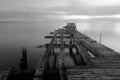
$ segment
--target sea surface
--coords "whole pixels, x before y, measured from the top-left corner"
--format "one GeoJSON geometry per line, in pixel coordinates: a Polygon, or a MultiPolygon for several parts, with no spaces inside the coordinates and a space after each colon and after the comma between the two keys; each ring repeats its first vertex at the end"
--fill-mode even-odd
{"type": "MultiPolygon", "coordinates": [[[[34,69],[39,60],[44,53],[45,49],[44,48],[42,49],[36,48],[36,46],[44,44],[47,42],[49,42],[49,40],[45,40],[44,37],[44,36],[49,35],[50,32],[55,30],[59,28],[61,28],[67,24],[68,23],[62,22],[48,22],[30,21],[26,22],[28,21],[24,22],[0,22],[0,70],[5,69],[3,68],[14,67],[18,67],[20,62],[20,60],[22,56],[21,50],[22,47],[26,47],[28,52],[27,51],[28,61],[29,69],[34,69]]],[[[76,24],[78,31],[87,35],[93,39],[113,49],[118,52],[120,52],[120,22],[116,22],[102,21],[103,22],[99,21],[101,22],[76,22],[76,24]],[[101,42],[100,39],[100,34],[101,36],[101,42]]]]}

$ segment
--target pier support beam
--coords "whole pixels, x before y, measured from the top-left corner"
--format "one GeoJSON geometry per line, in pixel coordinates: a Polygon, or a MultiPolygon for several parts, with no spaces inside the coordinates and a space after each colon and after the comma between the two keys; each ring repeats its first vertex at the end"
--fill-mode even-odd
{"type": "Polygon", "coordinates": [[[20,67],[22,71],[25,71],[26,70],[28,66],[27,59],[27,49],[24,47],[22,47],[22,59],[20,59],[21,63],[20,61],[20,67]]]}

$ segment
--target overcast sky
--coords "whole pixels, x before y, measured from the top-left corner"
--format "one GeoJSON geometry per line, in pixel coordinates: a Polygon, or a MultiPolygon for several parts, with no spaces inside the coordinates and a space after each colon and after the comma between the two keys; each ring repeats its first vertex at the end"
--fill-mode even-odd
{"type": "MultiPolygon", "coordinates": [[[[116,21],[116,22],[120,21],[120,0],[0,0],[0,22],[8,22],[25,21],[63,21],[64,23],[65,19],[67,21],[74,21],[72,22],[79,21],[87,21],[89,22],[94,21],[92,22],[103,20],[103,21],[107,20],[116,21]]],[[[118,26],[117,29],[119,28],[118,26]]],[[[120,28],[119,30],[118,33],[120,30],[120,28]]]]}
{"type": "Polygon", "coordinates": [[[32,14],[38,12],[42,14],[43,13],[44,15],[47,14],[47,17],[61,18],[64,19],[71,19],[71,17],[75,19],[77,19],[76,16],[79,18],[81,18],[86,19],[90,17],[88,16],[98,16],[119,15],[120,13],[120,0],[0,0],[0,11],[19,11],[24,12],[22,11],[33,12],[29,14],[32,14]]]}
{"type": "Polygon", "coordinates": [[[110,20],[114,21],[118,20],[119,22],[120,18],[120,0],[0,0],[0,21],[3,22],[5,21],[9,22],[18,21],[43,21],[50,20],[48,21],[55,20],[55,21],[74,20],[72,21],[76,20],[80,21],[81,20],[95,21],[100,20],[110,20]]]}

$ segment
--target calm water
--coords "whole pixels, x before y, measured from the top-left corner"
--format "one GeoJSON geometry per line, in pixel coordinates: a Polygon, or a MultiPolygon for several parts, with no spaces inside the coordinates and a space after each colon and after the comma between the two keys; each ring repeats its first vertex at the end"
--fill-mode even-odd
{"type": "MultiPolygon", "coordinates": [[[[36,66],[36,65],[44,51],[44,49],[40,49],[34,48],[38,45],[43,44],[47,42],[48,41],[44,39],[44,36],[49,34],[49,32],[64,26],[67,23],[58,23],[42,22],[19,22],[13,23],[11,22],[7,23],[3,22],[5,23],[0,23],[0,70],[5,68],[8,67],[14,66],[18,66],[20,58],[21,58],[21,47],[25,46],[28,50],[28,59],[29,67],[30,69],[36,66]]],[[[97,22],[93,23],[93,22],[91,23],[76,23],[78,31],[79,31],[85,34],[98,41],[99,43],[100,34],[102,34],[102,44],[104,44],[118,52],[120,52],[120,27],[119,29],[120,23],[118,22],[97,22]]]]}

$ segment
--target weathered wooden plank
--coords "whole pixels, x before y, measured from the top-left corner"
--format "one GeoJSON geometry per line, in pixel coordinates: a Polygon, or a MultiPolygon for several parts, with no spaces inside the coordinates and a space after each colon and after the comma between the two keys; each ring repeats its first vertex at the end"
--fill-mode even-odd
{"type": "Polygon", "coordinates": [[[107,56],[120,55],[118,53],[111,49],[101,44],[94,42],[94,43],[82,41],[82,42],[84,46],[85,47],[90,51],[92,51],[90,52],[94,54],[92,55],[98,54],[103,56],[107,56]]]}
{"type": "Polygon", "coordinates": [[[81,45],[85,46],[83,47],[86,48],[87,51],[91,52],[91,54],[92,54],[96,57],[105,57],[98,52],[98,51],[93,48],[89,47],[89,45],[84,43],[85,42],[81,42],[81,45]]]}
{"type": "Polygon", "coordinates": [[[34,80],[42,80],[44,71],[45,65],[45,61],[43,61],[42,57],[39,61],[39,62],[36,67],[35,75],[34,76],[34,80]]]}
{"type": "Polygon", "coordinates": [[[120,69],[98,69],[100,68],[96,69],[98,68],[95,68],[91,69],[68,69],[67,72],[68,75],[73,75],[77,74],[75,75],[80,74],[88,72],[91,72],[93,74],[99,74],[97,73],[101,74],[105,74],[103,73],[107,74],[118,75],[120,75],[120,69]]]}
{"type": "Polygon", "coordinates": [[[99,43],[98,43],[95,41],[89,38],[88,36],[84,35],[81,33],[77,31],[76,30],[73,34],[73,35],[75,38],[80,40],[84,46],[85,47],[95,56],[98,57],[107,56],[109,56],[112,55],[110,56],[114,55],[118,55],[118,53],[111,49],[99,43]]]}
{"type": "Polygon", "coordinates": [[[87,64],[88,65],[92,65],[92,63],[90,59],[91,56],[90,55],[86,50],[79,42],[80,41],[76,41],[75,45],[77,46],[79,53],[80,54],[81,54],[84,60],[87,64]]]}
{"type": "Polygon", "coordinates": [[[84,44],[88,41],[90,41],[92,43],[97,41],[92,40],[88,37],[84,35],[83,34],[76,31],[73,33],[72,33],[74,38],[79,40],[81,43],[81,45],[85,48],[86,48],[87,51],[91,52],[94,56],[98,57],[102,57],[102,55],[100,54],[95,50],[91,48],[90,48],[88,44],[84,44]],[[83,42],[83,40],[84,40],[84,41],[83,42]]]}
{"type": "Polygon", "coordinates": [[[100,57],[95,57],[90,59],[95,60],[104,60],[102,61],[107,60],[114,61],[112,60],[119,61],[120,61],[120,55],[112,55],[114,56],[110,56],[100,57]]]}
{"type": "Polygon", "coordinates": [[[55,33],[54,36],[51,41],[49,46],[47,48],[45,52],[44,58],[48,58],[49,56],[49,54],[52,48],[53,50],[54,46],[54,42],[56,41],[57,37],[57,33],[55,33]]]}
{"type": "Polygon", "coordinates": [[[98,69],[100,68],[96,69],[98,68],[94,68],[92,69],[69,69],[67,70],[68,80],[84,80],[82,79],[86,80],[90,80],[88,79],[93,80],[97,80],[95,79],[100,80],[109,80],[113,79],[111,80],[115,79],[113,80],[120,79],[120,69],[98,69]]]}
{"type": "Polygon", "coordinates": [[[51,41],[49,46],[47,48],[43,57],[42,57],[37,65],[35,73],[34,80],[42,80],[44,78],[42,78],[44,71],[47,67],[47,62],[49,58],[50,52],[54,47],[54,43],[56,39],[57,33],[55,33],[54,36],[51,41]]]}
{"type": "MultiPolygon", "coordinates": [[[[68,34],[66,31],[66,29],[63,33],[64,34],[68,34]]],[[[55,34],[55,32],[50,32],[50,34],[55,34]]],[[[57,34],[61,34],[62,33],[57,33],[57,34]]]]}
{"type": "MultiPolygon", "coordinates": [[[[55,49],[56,48],[60,48],[60,45],[62,44],[54,44],[55,49]]],[[[64,48],[69,48],[70,44],[64,44],[64,48]]],[[[74,45],[70,45],[74,48],[77,46],[73,44],[74,45]]]]}
{"type": "Polygon", "coordinates": [[[13,69],[12,68],[8,68],[3,70],[0,72],[0,80],[7,80],[11,74],[11,73],[13,69]]]}
{"type": "MultiPolygon", "coordinates": [[[[43,38],[48,38],[49,39],[50,38],[51,39],[55,36],[46,36],[43,38]]],[[[69,36],[64,36],[62,37],[67,39],[68,37],[68,39],[72,37],[69,36]]],[[[61,38],[61,36],[57,36],[57,38],[61,38]]]]}

